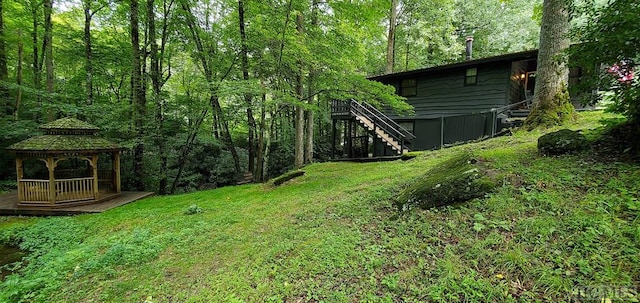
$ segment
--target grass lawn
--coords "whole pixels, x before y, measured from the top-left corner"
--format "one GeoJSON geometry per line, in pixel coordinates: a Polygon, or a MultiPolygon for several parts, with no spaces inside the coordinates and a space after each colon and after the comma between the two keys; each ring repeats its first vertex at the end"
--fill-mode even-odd
{"type": "MultiPolygon", "coordinates": [[[[583,295],[598,302],[605,297],[637,301],[640,277],[640,165],[625,163],[599,163],[588,154],[553,157],[538,156],[535,143],[540,132],[519,132],[511,136],[429,152],[408,161],[369,163],[320,163],[304,167],[305,175],[276,187],[261,184],[230,187],[181,195],[149,198],[100,214],[52,218],[28,218],[0,217],[0,243],[17,243],[31,252],[20,269],[0,283],[0,301],[51,302],[415,302],[420,301],[449,302],[565,302],[583,295]],[[414,210],[400,215],[391,203],[401,188],[439,162],[462,150],[470,151],[500,173],[502,183],[491,195],[465,203],[431,210],[414,210]],[[190,216],[184,213],[194,204],[200,209],[190,216]]],[[[595,129],[604,113],[583,113],[571,129],[595,129]]]]}

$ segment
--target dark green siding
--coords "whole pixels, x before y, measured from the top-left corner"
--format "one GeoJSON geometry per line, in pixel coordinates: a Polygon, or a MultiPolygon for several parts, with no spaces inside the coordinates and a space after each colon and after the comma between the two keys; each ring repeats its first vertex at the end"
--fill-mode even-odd
{"type": "MultiPolygon", "coordinates": [[[[457,115],[487,111],[508,104],[511,72],[511,62],[498,62],[474,67],[478,67],[478,80],[476,85],[464,86],[466,68],[442,71],[416,76],[417,84],[417,96],[408,98],[407,102],[414,106],[416,119],[426,119],[444,116],[457,115]]],[[[388,83],[397,87],[401,80],[395,78],[388,83]]],[[[394,114],[389,114],[393,119],[402,118],[394,114]]]]}

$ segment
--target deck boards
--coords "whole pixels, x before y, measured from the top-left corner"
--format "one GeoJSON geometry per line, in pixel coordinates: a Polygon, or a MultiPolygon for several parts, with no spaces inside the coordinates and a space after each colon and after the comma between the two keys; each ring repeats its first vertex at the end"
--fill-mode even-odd
{"type": "Polygon", "coordinates": [[[46,208],[38,207],[17,206],[18,202],[18,191],[13,191],[6,194],[0,195],[0,215],[45,216],[72,215],[91,213],[98,213],[138,200],[154,195],[150,192],[123,192],[118,195],[114,194],[109,194],[103,195],[96,203],[81,205],[71,205],[67,207],[46,208]]]}

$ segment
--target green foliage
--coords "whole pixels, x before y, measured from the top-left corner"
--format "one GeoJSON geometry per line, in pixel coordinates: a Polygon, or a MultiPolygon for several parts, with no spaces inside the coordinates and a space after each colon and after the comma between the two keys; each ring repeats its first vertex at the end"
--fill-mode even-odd
{"type": "Polygon", "coordinates": [[[6,116],[0,118],[0,180],[15,179],[15,162],[14,157],[4,149],[13,144],[28,138],[31,135],[38,132],[37,129],[37,125],[34,121],[28,120],[20,120],[16,121],[11,117],[6,116]]]}
{"type": "Polygon", "coordinates": [[[294,159],[293,148],[288,145],[278,141],[273,141],[275,142],[271,142],[268,155],[269,156],[266,171],[266,175],[269,179],[283,174],[293,168],[294,159]]]}
{"type": "Polygon", "coordinates": [[[581,42],[570,49],[571,63],[584,69],[581,88],[590,98],[583,101],[588,102],[598,101],[602,96],[593,96],[589,94],[595,86],[602,91],[613,93],[613,102],[610,106],[614,112],[623,114],[633,123],[640,126],[640,82],[636,73],[630,81],[620,81],[618,76],[606,71],[614,65],[621,65],[625,59],[631,70],[640,62],[640,42],[636,37],[640,37],[640,29],[636,25],[640,7],[632,1],[616,0],[610,0],[603,5],[588,1],[576,7],[577,15],[589,21],[579,23],[572,32],[573,37],[581,42]]]}
{"type": "Polygon", "coordinates": [[[191,205],[184,211],[185,216],[186,215],[191,215],[198,214],[203,212],[203,209],[198,206],[195,204],[191,205]]]}
{"type": "Polygon", "coordinates": [[[396,203],[399,210],[407,210],[415,206],[425,209],[467,201],[471,199],[483,197],[488,192],[496,185],[488,178],[484,174],[475,163],[476,162],[470,154],[466,153],[462,153],[454,155],[450,158],[440,163],[435,167],[429,170],[422,176],[417,179],[399,194],[396,203]]]}

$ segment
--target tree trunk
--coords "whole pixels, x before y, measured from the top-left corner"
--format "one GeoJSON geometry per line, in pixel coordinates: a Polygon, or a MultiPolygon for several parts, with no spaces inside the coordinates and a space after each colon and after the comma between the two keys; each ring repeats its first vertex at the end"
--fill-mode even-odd
{"type": "Polygon", "coordinates": [[[174,194],[181,176],[183,170],[188,158],[192,145],[196,138],[198,132],[204,119],[207,115],[208,109],[204,109],[199,116],[195,122],[189,130],[185,144],[180,152],[180,156],[178,160],[178,170],[175,177],[171,187],[170,194],[174,194]]]}
{"type": "Polygon", "coordinates": [[[160,71],[159,54],[158,45],[156,41],[155,4],[155,0],[147,0],[147,34],[150,46],[150,77],[152,85],[152,97],[156,108],[155,117],[156,123],[155,144],[158,150],[160,161],[158,195],[165,195],[168,181],[167,170],[166,140],[163,129],[164,120],[163,107],[163,102],[161,94],[161,89],[162,81],[160,71]]]}
{"type": "Polygon", "coordinates": [[[93,70],[92,51],[91,28],[92,15],[91,8],[91,0],[84,0],[83,3],[85,21],[84,24],[85,64],[85,68],[86,86],[85,88],[86,92],[87,104],[93,104],[93,70]]]}
{"type": "MultiPolygon", "coordinates": [[[[252,102],[252,96],[245,92],[244,97],[246,108],[248,127],[248,171],[252,173],[256,177],[255,168],[255,141],[256,123],[253,115],[252,102]]],[[[245,19],[244,0],[238,0],[239,22],[239,27],[241,43],[241,64],[243,80],[248,81],[249,77],[248,50],[246,38],[245,25],[245,19]]]]}
{"type": "MultiPolygon", "coordinates": [[[[3,0],[0,0],[0,81],[5,82],[8,80],[7,58],[5,44],[4,26],[3,15],[3,0]]],[[[3,108],[0,108],[0,117],[12,114],[12,103],[9,99],[9,90],[4,83],[0,83],[0,105],[3,108]]]]}
{"type": "Polygon", "coordinates": [[[134,180],[133,184],[134,188],[140,191],[144,191],[144,184],[143,180],[144,174],[144,118],[146,111],[146,101],[144,95],[142,82],[139,34],[138,0],[131,0],[130,7],[130,22],[132,53],[132,77],[131,82],[132,98],[132,102],[134,109],[134,126],[136,134],[136,142],[134,148],[134,180]]]}
{"type": "Polygon", "coordinates": [[[260,126],[258,138],[258,143],[256,155],[256,169],[254,174],[256,182],[260,182],[260,183],[264,181],[265,147],[266,115],[266,94],[263,93],[262,96],[260,109],[261,109],[260,123],[259,126],[260,126]]]}
{"type": "Polygon", "coordinates": [[[22,39],[22,34],[21,30],[18,30],[18,55],[17,62],[16,79],[16,83],[18,87],[17,92],[16,101],[13,114],[16,121],[19,119],[19,111],[22,99],[23,63],[23,59],[24,53],[22,39]]]}
{"type": "Polygon", "coordinates": [[[543,12],[540,36],[540,46],[538,56],[538,65],[533,99],[534,107],[525,122],[525,128],[530,130],[539,127],[549,127],[562,124],[573,117],[575,109],[571,103],[567,89],[569,69],[562,58],[563,52],[569,47],[570,41],[567,36],[569,28],[569,17],[567,4],[566,0],[545,0],[543,4],[543,12]]]}
{"type": "MultiPolygon", "coordinates": [[[[200,60],[208,85],[210,93],[210,104],[213,109],[214,120],[216,117],[221,127],[221,137],[227,148],[230,152],[234,160],[235,173],[240,173],[240,168],[239,157],[228,128],[228,124],[217,95],[217,87],[214,86],[214,74],[210,65],[208,54],[214,54],[214,50],[205,47],[199,33],[202,30],[195,24],[195,18],[188,4],[184,0],[181,3],[182,8],[187,14],[186,22],[192,37],[196,45],[196,57],[200,60]]],[[[224,79],[216,79],[220,81],[224,79]]]]}
{"type": "MultiPolygon", "coordinates": [[[[309,72],[308,83],[308,98],[309,108],[306,112],[307,116],[306,132],[305,153],[304,159],[305,163],[313,163],[314,147],[314,109],[316,73],[315,69],[311,67],[309,72]]],[[[313,0],[312,5],[311,20],[312,34],[316,35],[318,28],[318,4],[319,0],[313,0]]]]}
{"type": "MultiPolygon", "coordinates": [[[[31,2],[32,26],[32,49],[33,59],[32,66],[34,78],[33,79],[34,85],[34,89],[36,92],[36,99],[38,104],[40,108],[42,107],[41,100],[41,61],[39,52],[38,25],[39,25],[38,18],[39,7],[36,0],[31,2]]],[[[41,119],[42,115],[37,118],[41,119]]]]}
{"type": "MultiPolygon", "coordinates": [[[[304,165],[304,111],[303,106],[300,104],[296,106],[295,123],[295,159],[294,164],[297,169],[304,165]]],[[[303,64],[301,60],[299,63],[299,70],[296,77],[296,90],[298,99],[302,102],[304,98],[304,87],[303,64]]],[[[303,17],[301,11],[297,14],[296,23],[298,33],[301,37],[304,33],[303,24],[303,17]]]]}
{"type": "Polygon", "coordinates": [[[386,64],[386,70],[385,68],[386,73],[393,73],[394,64],[395,40],[395,35],[397,19],[397,10],[398,0],[391,0],[390,14],[389,21],[389,25],[387,41],[386,64]]]}
{"type": "MultiPolygon", "coordinates": [[[[43,47],[45,56],[46,82],[46,87],[48,94],[48,98],[50,107],[53,103],[54,83],[53,57],[52,44],[52,31],[53,27],[51,19],[52,15],[52,0],[44,0],[43,4],[44,6],[44,32],[43,47]]],[[[55,114],[52,108],[47,110],[47,120],[52,122],[55,118],[55,114]]]]}

